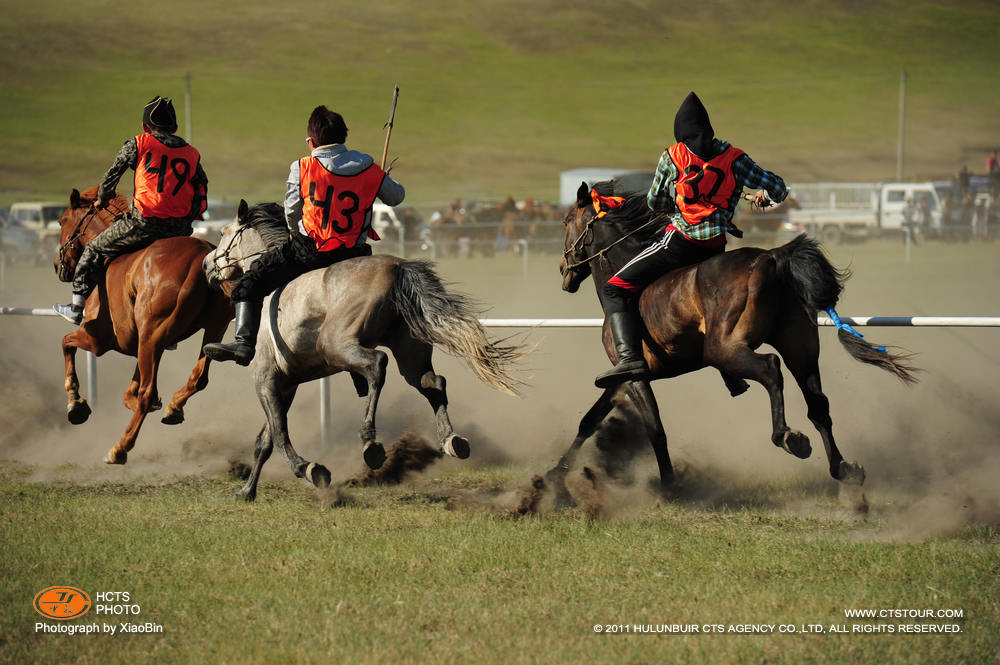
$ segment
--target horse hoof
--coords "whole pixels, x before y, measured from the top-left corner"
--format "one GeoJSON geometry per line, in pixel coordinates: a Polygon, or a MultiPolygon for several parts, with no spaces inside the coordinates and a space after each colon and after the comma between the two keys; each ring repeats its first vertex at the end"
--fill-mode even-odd
{"type": "Polygon", "coordinates": [[[782,446],[787,452],[800,459],[806,459],[810,457],[811,453],[811,446],[808,437],[800,432],[787,431],[782,440],[782,446]]]}
{"type": "Polygon", "coordinates": [[[468,442],[465,438],[455,435],[450,435],[445,441],[442,447],[443,452],[453,457],[461,459],[467,459],[470,455],[470,446],[468,442]]]}
{"type": "Polygon", "coordinates": [[[842,483],[861,486],[864,482],[865,478],[865,473],[863,467],[859,464],[843,460],[840,462],[838,480],[842,483]]]}
{"type": "Polygon", "coordinates": [[[92,411],[84,398],[76,402],[70,402],[67,406],[67,418],[70,423],[76,425],[86,422],[92,411]]]}
{"type": "MultiPolygon", "coordinates": [[[[329,486],[332,478],[330,472],[322,465],[314,463],[310,463],[305,472],[304,477],[310,481],[316,488],[325,488],[329,486]]],[[[384,454],[383,459],[384,462],[384,454]]]]}
{"type": "Polygon", "coordinates": [[[151,413],[156,411],[162,408],[162,400],[158,397],[151,401],[147,413],[151,413]]]}
{"type": "Polygon", "coordinates": [[[242,489],[233,494],[235,499],[241,500],[245,502],[251,502],[255,501],[256,496],[256,492],[243,487],[242,489]]]}
{"type": "Polygon", "coordinates": [[[161,423],[171,425],[179,424],[184,422],[184,417],[183,410],[181,409],[174,411],[168,409],[164,416],[161,419],[161,423]]]}
{"type": "Polygon", "coordinates": [[[118,453],[108,452],[103,461],[107,464],[123,465],[127,463],[127,453],[123,452],[118,453]]]}
{"type": "Polygon", "coordinates": [[[386,453],[381,443],[373,442],[366,445],[363,451],[363,457],[365,462],[370,469],[379,469],[384,463],[386,459],[386,453]]]}

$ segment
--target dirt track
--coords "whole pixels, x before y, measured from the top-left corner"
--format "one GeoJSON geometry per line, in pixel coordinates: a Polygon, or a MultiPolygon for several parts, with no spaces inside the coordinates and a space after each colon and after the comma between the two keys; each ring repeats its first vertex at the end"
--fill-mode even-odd
{"type": "MultiPolygon", "coordinates": [[[[994,481],[1000,471],[1000,415],[994,383],[1000,364],[999,331],[991,329],[929,329],[871,328],[862,330],[871,341],[900,345],[918,353],[916,364],[924,369],[919,386],[906,388],[889,375],[856,363],[840,348],[831,329],[821,330],[823,386],[831,402],[835,436],[844,455],[865,465],[869,498],[900,518],[900,530],[943,530],[968,521],[996,521],[1000,513],[1000,494],[994,481]]],[[[151,413],[126,467],[106,467],[98,462],[119,436],[128,419],[120,398],[133,369],[133,360],[111,354],[99,359],[99,405],[88,423],[74,428],[66,422],[60,337],[70,329],[60,318],[0,317],[0,458],[35,465],[41,478],[60,465],[74,464],[80,480],[118,480],[151,474],[225,473],[233,458],[250,459],[254,436],[264,420],[245,369],[229,364],[212,366],[209,389],[190,400],[184,425],[167,427],[151,413]]],[[[447,377],[453,424],[473,445],[473,458],[464,463],[445,458],[439,466],[511,460],[527,463],[541,472],[550,467],[572,438],[579,418],[596,397],[591,378],[606,365],[595,329],[532,331],[529,339],[540,344],[521,372],[531,382],[520,401],[480,386],[460,361],[436,353],[436,369],[447,377]]],[[[786,374],[787,419],[814,441],[813,458],[799,461],[770,445],[767,397],[759,386],[737,399],[729,398],[716,372],[706,371],[655,385],[673,459],[716,487],[788,479],[827,482],[825,458],[795,385],[786,374]]],[[[904,264],[902,248],[893,242],[832,247],[833,263],[854,270],[839,308],[841,315],[996,315],[1000,310],[1000,245],[925,245],[914,249],[912,264],[904,264]]],[[[597,317],[601,313],[589,282],[575,296],[560,292],[556,256],[534,256],[525,280],[519,258],[455,259],[438,264],[443,277],[488,306],[490,317],[597,317]]],[[[362,405],[345,374],[333,378],[334,449],[319,450],[318,385],[303,386],[290,415],[292,439],[302,456],[328,464],[336,479],[347,479],[362,470],[357,435],[362,405]]],[[[431,439],[433,424],[429,407],[391,366],[377,421],[382,441],[391,442],[409,427],[431,439]]],[[[67,298],[68,288],[57,282],[51,267],[9,266],[0,304],[39,307],[67,298]]],[[[198,342],[192,339],[167,354],[158,384],[167,397],[184,381],[197,355],[198,342]]],[[[265,477],[289,477],[288,467],[276,456],[265,471],[265,477]]]]}

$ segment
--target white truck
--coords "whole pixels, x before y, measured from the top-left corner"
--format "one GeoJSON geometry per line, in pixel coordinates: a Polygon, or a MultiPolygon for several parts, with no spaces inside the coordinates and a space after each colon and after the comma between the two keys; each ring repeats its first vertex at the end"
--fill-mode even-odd
{"type": "Polygon", "coordinates": [[[861,239],[903,232],[907,202],[911,200],[910,221],[926,235],[939,236],[947,229],[942,219],[942,201],[950,187],[949,183],[924,182],[920,183],[893,183],[850,185],[853,196],[837,198],[835,190],[824,200],[816,201],[809,185],[794,185],[790,188],[798,206],[792,205],[787,213],[787,220],[790,224],[803,227],[828,244],[835,244],[850,239],[861,239]],[[868,200],[864,201],[865,189],[868,200]]]}
{"type": "Polygon", "coordinates": [[[42,257],[54,257],[58,251],[61,228],[58,221],[62,214],[68,207],[68,202],[18,202],[12,204],[10,208],[10,216],[12,220],[24,228],[34,232],[38,237],[38,246],[42,257]]]}

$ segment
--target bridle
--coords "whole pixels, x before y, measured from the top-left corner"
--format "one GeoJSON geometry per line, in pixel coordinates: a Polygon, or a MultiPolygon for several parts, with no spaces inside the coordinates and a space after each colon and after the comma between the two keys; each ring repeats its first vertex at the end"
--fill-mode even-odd
{"type": "MultiPolygon", "coordinates": [[[[99,217],[100,209],[93,203],[90,208],[84,214],[67,240],[59,246],[58,257],[58,267],[61,272],[67,272],[69,267],[67,261],[69,250],[86,232],[91,222],[97,217],[99,217]]],[[[124,209],[112,208],[110,205],[105,209],[110,211],[115,219],[124,212],[124,209]]]]}
{"type": "Polygon", "coordinates": [[[224,250],[220,253],[218,247],[213,253],[212,263],[217,273],[221,273],[224,270],[240,266],[241,262],[261,256],[270,250],[268,247],[258,251],[250,253],[236,259],[232,258],[231,254],[235,249],[238,244],[239,237],[247,230],[252,227],[245,224],[237,223],[237,229],[229,240],[224,250]],[[220,265],[220,261],[224,262],[220,265]]]}
{"type": "Polygon", "coordinates": [[[612,243],[588,257],[577,261],[571,262],[586,243],[587,235],[594,236],[594,223],[600,218],[597,214],[593,214],[586,224],[583,230],[576,239],[571,247],[563,252],[563,256],[566,270],[572,270],[588,264],[593,260],[604,257],[612,248],[626,240],[630,237],[643,231],[662,222],[662,215],[656,215],[642,225],[630,231],[612,243]]]}

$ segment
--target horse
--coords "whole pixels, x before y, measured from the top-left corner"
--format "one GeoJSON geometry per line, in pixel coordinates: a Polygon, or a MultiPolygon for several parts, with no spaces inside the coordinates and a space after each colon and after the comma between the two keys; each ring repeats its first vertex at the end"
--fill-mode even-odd
{"type": "MultiPolygon", "coordinates": [[[[66,370],[65,389],[68,395],[67,418],[74,425],[81,424],[89,418],[91,410],[85,399],[80,396],[75,364],[76,349],[81,348],[99,356],[111,350],[137,358],[136,369],[122,400],[133,416],[120,440],[109,451],[104,461],[110,464],[125,464],[147,414],[162,407],[155,380],[164,350],[204,329],[203,343],[220,341],[234,315],[232,304],[224,294],[210,286],[202,271],[202,259],[214,248],[210,243],[190,237],[174,237],[156,241],[144,249],[116,257],[107,263],[105,277],[87,299],[83,321],[77,330],[63,337],[62,346],[66,370]]],[[[96,209],[97,190],[96,186],[84,191],[72,190],[69,206],[60,217],[60,246],[54,265],[57,276],[62,282],[70,282],[84,246],[127,210],[129,202],[119,194],[106,209],[96,209]]],[[[207,386],[209,359],[201,353],[187,381],[172,397],[161,420],[165,424],[178,424],[184,421],[183,408],[192,395],[207,386]]]]}
{"type": "MultiPolygon", "coordinates": [[[[638,309],[644,325],[643,352],[653,380],[674,377],[709,366],[719,369],[729,386],[731,380],[751,379],[765,386],[770,399],[772,444],[803,460],[812,454],[808,436],[789,428],[785,419],[781,362],[782,358],[805,398],[808,418],[820,434],[826,451],[831,477],[846,484],[863,485],[864,468],[843,458],[834,440],[828,399],[822,392],[818,361],[819,345],[816,311],[833,310],[849,274],[833,267],[817,242],[802,234],[785,245],[771,250],[747,247],[721,253],[701,263],[671,271],[646,288],[638,298],[638,309]],[[763,343],[775,348],[777,354],[755,352],[763,343]]],[[[602,285],[664,230],[669,218],[651,213],[644,194],[634,195],[616,188],[616,180],[594,184],[595,191],[602,196],[620,195],[626,202],[599,219],[591,189],[583,182],[565,219],[564,253],[560,263],[563,290],[573,294],[588,276],[593,276],[599,299],[602,285]]],[[[617,400],[630,400],[639,410],[657,460],[662,490],[668,489],[674,477],[656,401],[647,381],[633,381],[606,390],[580,422],[577,438],[549,476],[556,483],[564,476],[583,441],[596,431],[617,400]]],[[[916,383],[915,370],[906,361],[912,355],[874,346],[841,323],[837,336],[851,357],[892,373],[905,384],[916,383]]],[[[605,351],[613,363],[618,359],[606,320],[602,334],[605,351]]]]}
{"type": "MultiPolygon", "coordinates": [[[[291,446],[286,418],[299,384],[344,371],[350,372],[358,397],[367,397],[360,433],[363,458],[370,468],[379,468],[385,459],[384,447],[376,441],[375,415],[389,357],[378,346],[389,348],[404,379],[427,399],[435,415],[439,448],[444,453],[463,460],[471,455],[468,439],[455,434],[447,412],[446,380],[435,372],[430,358],[435,344],[463,359],[482,382],[501,392],[516,395],[520,381],[511,376],[506,368],[524,354],[524,346],[489,341],[467,297],[448,291],[427,261],[409,261],[385,254],[343,260],[327,268],[308,272],[273,292],[263,303],[263,316],[251,369],[257,395],[267,418],[255,441],[254,462],[249,478],[236,496],[250,502],[256,498],[259,473],[277,443],[296,477],[304,478],[320,489],[329,485],[332,476],[326,467],[302,459],[291,446]]],[[[283,208],[271,202],[250,207],[241,200],[236,222],[225,229],[218,248],[205,257],[204,268],[211,283],[227,288],[264,252],[289,238],[283,208]]]]}

